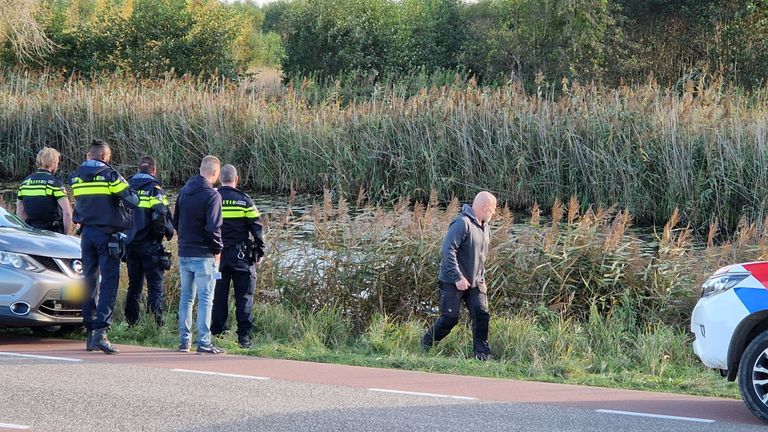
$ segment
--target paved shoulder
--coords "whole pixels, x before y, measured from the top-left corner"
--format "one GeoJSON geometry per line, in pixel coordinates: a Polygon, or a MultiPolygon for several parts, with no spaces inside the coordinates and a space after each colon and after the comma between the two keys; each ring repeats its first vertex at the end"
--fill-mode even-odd
{"type": "MultiPolygon", "coordinates": [[[[169,350],[121,345],[121,355],[115,356],[84,352],[81,341],[18,338],[0,340],[0,385],[4,388],[19,377],[25,377],[22,388],[40,391],[33,401],[46,400],[45,393],[61,387],[63,400],[47,400],[56,407],[78,407],[78,399],[90,394],[110,394],[97,405],[127,403],[131,408],[155,417],[180,416],[198,403],[226,418],[227,430],[398,430],[435,430],[465,430],[469,420],[497,426],[499,430],[560,430],[567,423],[572,430],[599,430],[601,424],[615,424],[623,430],[647,430],[652,425],[668,430],[748,430],[759,423],[739,400],[707,398],[680,395],[427,373],[236,356],[209,356],[175,352],[169,350]],[[312,429],[312,419],[327,427],[312,429]],[[241,405],[238,401],[247,402],[241,413],[235,407],[241,405]],[[104,381],[105,386],[82,384],[104,381]],[[263,425],[265,429],[253,429],[255,423],[263,425]]],[[[7,410],[19,400],[29,400],[28,392],[19,390],[15,396],[0,397],[0,420],[24,424],[17,411],[24,408],[17,405],[13,413],[7,410]]],[[[198,429],[194,420],[184,425],[183,430],[216,430],[214,419],[200,419],[198,429]]],[[[160,430],[175,430],[172,424],[165,424],[160,430]]],[[[87,419],[96,414],[86,411],[81,415],[87,419]]],[[[39,419],[35,425],[47,425],[39,419]]]]}

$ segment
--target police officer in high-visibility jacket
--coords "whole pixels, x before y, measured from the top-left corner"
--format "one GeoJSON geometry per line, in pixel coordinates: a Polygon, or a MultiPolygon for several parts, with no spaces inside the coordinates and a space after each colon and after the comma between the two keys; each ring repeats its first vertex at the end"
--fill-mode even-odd
{"type": "Polygon", "coordinates": [[[138,206],[138,196],[132,191],[124,178],[110,166],[111,152],[109,145],[103,140],[94,140],[89,147],[88,158],[70,177],[70,184],[76,201],[73,220],[82,226],[81,243],[83,263],[83,272],[88,294],[83,306],[83,317],[84,325],[88,331],[87,350],[91,351],[100,350],[108,354],[120,352],[107,340],[107,332],[110,326],[118,288],[120,263],[124,250],[124,232],[131,228],[132,220],[132,211],[138,206]]]}
{"type": "Polygon", "coordinates": [[[238,341],[241,348],[249,348],[251,344],[253,298],[255,290],[255,264],[261,263],[265,254],[260,215],[252,200],[248,195],[237,189],[238,179],[236,168],[231,165],[224,165],[221,169],[220,179],[222,186],[217,190],[222,199],[222,208],[223,222],[221,230],[224,247],[220,265],[221,279],[217,281],[215,289],[212,316],[211,332],[215,335],[220,334],[227,330],[228,303],[230,280],[234,285],[238,341]]]}
{"type": "Polygon", "coordinates": [[[138,172],[129,179],[129,185],[137,194],[139,198],[138,210],[134,211],[133,224],[126,240],[126,263],[128,275],[128,287],[125,306],[125,318],[129,325],[135,325],[140,321],[141,301],[144,279],[147,283],[147,302],[149,311],[154,315],[157,326],[163,326],[163,283],[164,271],[170,269],[170,260],[162,244],[163,239],[172,239],[174,232],[166,195],[157,178],[157,167],[154,158],[146,156],[139,159],[137,167],[138,172]]]}
{"type": "Polygon", "coordinates": [[[37,153],[36,161],[38,169],[24,180],[19,187],[16,213],[20,218],[33,227],[65,234],[72,234],[72,212],[63,181],[55,175],[60,161],[60,153],[53,148],[45,147],[37,153]]]}

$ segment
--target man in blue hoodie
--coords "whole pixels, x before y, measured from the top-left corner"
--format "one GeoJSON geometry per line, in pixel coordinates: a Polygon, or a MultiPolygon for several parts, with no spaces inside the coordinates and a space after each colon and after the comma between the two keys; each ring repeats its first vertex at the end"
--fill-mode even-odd
{"type": "Polygon", "coordinates": [[[174,234],[167,198],[163,189],[156,178],[157,170],[155,159],[146,155],[139,160],[136,173],[129,181],[130,188],[135,191],[139,198],[138,208],[134,213],[133,227],[129,232],[126,241],[126,262],[128,274],[128,285],[125,308],[125,317],[130,327],[140,321],[141,301],[144,279],[147,284],[147,302],[149,311],[153,314],[157,325],[163,326],[163,281],[164,271],[170,268],[170,261],[162,244],[163,237],[171,241],[174,234]]]}
{"type": "Polygon", "coordinates": [[[463,300],[468,310],[472,323],[474,357],[480,360],[488,360],[492,357],[488,339],[488,330],[490,318],[488,305],[487,288],[484,272],[490,238],[489,222],[495,213],[497,200],[491,193],[484,191],[477,194],[471,207],[464,204],[461,214],[451,222],[443,243],[439,277],[440,300],[439,304],[440,316],[431,329],[426,332],[421,341],[422,347],[427,350],[448,335],[453,327],[458,323],[460,307],[463,300]]]}
{"type": "Polygon", "coordinates": [[[84,279],[88,290],[88,297],[83,305],[83,321],[88,333],[86,349],[90,351],[100,350],[108,354],[114,354],[119,352],[107,338],[107,334],[115,304],[119,281],[120,262],[123,252],[121,245],[126,231],[132,227],[132,210],[137,207],[138,198],[123,177],[109,165],[111,158],[111,150],[108,144],[101,140],[94,140],[89,147],[88,158],[69,178],[75,200],[73,221],[82,226],[81,243],[84,279]]]}
{"type": "Polygon", "coordinates": [[[179,334],[180,340],[179,351],[188,352],[191,347],[191,332],[192,308],[197,294],[198,302],[196,322],[197,333],[197,353],[223,354],[223,350],[212,345],[210,328],[215,281],[221,278],[218,267],[223,244],[221,235],[222,217],[222,204],[221,197],[213,187],[219,177],[221,166],[219,159],[213,156],[206,156],[202,161],[199,174],[190,178],[180,192],[176,202],[173,218],[173,224],[178,234],[178,246],[181,287],[179,310],[179,334]]]}

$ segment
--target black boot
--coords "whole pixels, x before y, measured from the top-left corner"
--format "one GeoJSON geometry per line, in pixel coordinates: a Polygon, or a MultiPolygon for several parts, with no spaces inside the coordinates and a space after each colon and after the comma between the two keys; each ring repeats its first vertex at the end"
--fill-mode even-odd
{"type": "Polygon", "coordinates": [[[250,336],[238,336],[238,341],[240,348],[245,349],[246,349],[250,348],[252,344],[250,336]]]}
{"type": "Polygon", "coordinates": [[[113,345],[110,342],[107,338],[107,330],[103,328],[94,331],[93,344],[95,348],[100,350],[107,354],[116,354],[120,351],[113,345]]]}
{"type": "Polygon", "coordinates": [[[87,332],[86,347],[86,351],[92,352],[93,351],[97,351],[98,349],[94,344],[94,331],[92,330],[88,330],[87,332]]]}
{"type": "Polygon", "coordinates": [[[428,333],[424,334],[420,341],[420,346],[423,353],[430,351],[434,344],[435,343],[434,338],[431,332],[426,332],[428,333]]]}

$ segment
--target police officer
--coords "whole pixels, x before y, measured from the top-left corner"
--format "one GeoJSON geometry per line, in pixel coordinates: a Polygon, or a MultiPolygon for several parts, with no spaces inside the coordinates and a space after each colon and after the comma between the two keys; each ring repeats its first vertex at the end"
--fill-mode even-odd
{"type": "Polygon", "coordinates": [[[170,259],[166,254],[162,242],[163,238],[171,240],[174,234],[167,198],[156,177],[157,171],[155,159],[146,155],[139,160],[137,168],[138,172],[129,181],[130,188],[137,193],[139,198],[138,209],[134,212],[133,225],[126,240],[126,260],[128,275],[128,287],[125,308],[125,318],[129,325],[136,325],[140,319],[140,306],[143,287],[145,278],[147,283],[147,294],[148,309],[153,315],[158,326],[163,326],[163,272],[170,268],[170,259]]]}
{"type": "Polygon", "coordinates": [[[262,225],[259,212],[248,195],[237,189],[238,179],[236,168],[231,165],[224,165],[221,169],[220,179],[222,186],[217,190],[222,199],[222,213],[223,217],[222,236],[224,246],[220,265],[221,279],[217,281],[214,296],[211,331],[215,335],[220,334],[227,330],[228,304],[230,281],[234,283],[238,341],[241,348],[250,348],[251,342],[253,297],[255,290],[255,273],[254,264],[262,261],[265,253],[262,235],[262,225]]]}
{"type": "Polygon", "coordinates": [[[74,221],[82,226],[81,244],[85,281],[88,291],[88,297],[83,305],[83,320],[88,333],[87,350],[91,351],[100,350],[108,354],[119,353],[118,349],[111,344],[107,338],[107,332],[110,325],[118,288],[120,263],[123,252],[124,231],[131,228],[132,210],[138,206],[138,198],[123,177],[109,165],[111,154],[110,146],[103,140],[94,140],[90,145],[86,161],[71,175],[70,182],[75,200],[74,221]]]}
{"type": "Polygon", "coordinates": [[[60,153],[53,148],[45,147],[38,152],[36,159],[37,170],[22,182],[18,192],[17,207],[16,213],[20,218],[33,227],[69,235],[72,231],[72,210],[62,180],[54,175],[58,168],[60,160],[60,153]]]}

